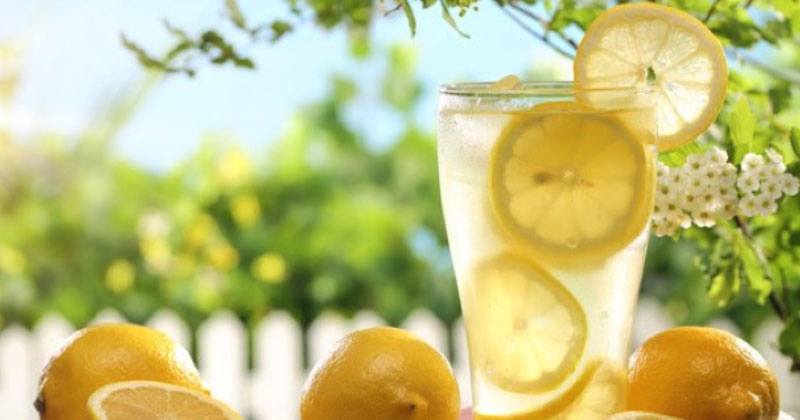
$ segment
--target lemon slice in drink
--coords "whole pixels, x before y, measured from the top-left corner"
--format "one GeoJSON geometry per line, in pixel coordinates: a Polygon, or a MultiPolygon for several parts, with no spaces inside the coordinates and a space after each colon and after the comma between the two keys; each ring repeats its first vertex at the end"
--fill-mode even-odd
{"type": "Polygon", "coordinates": [[[476,414],[476,420],[527,420],[542,419],[561,420],[584,419],[605,419],[612,414],[621,410],[624,405],[625,397],[625,369],[608,360],[602,359],[596,359],[587,364],[580,376],[569,389],[538,409],[509,415],[496,415],[476,414]]]}
{"type": "MultiPolygon", "coordinates": [[[[573,68],[576,88],[581,89],[594,89],[627,86],[641,87],[649,85],[657,92],[657,113],[660,150],[669,150],[693,141],[713,123],[724,101],[727,82],[727,64],[721,44],[703,23],[686,13],[669,7],[651,3],[631,3],[610,8],[599,16],[588,28],[577,51],[573,68]]],[[[591,102],[591,94],[584,98],[591,102]]]]}
{"type": "Polygon", "coordinates": [[[100,388],[92,394],[87,403],[90,420],[132,420],[155,419],[188,420],[206,419],[211,420],[241,420],[240,416],[229,407],[204,393],[180,386],[165,383],[149,381],[124,381],[110,384],[100,388]]]}
{"type": "Polygon", "coordinates": [[[491,205],[501,230],[523,247],[547,259],[549,263],[565,262],[575,265],[578,261],[601,260],[627,245],[643,230],[648,221],[653,203],[654,167],[651,154],[619,121],[612,112],[604,113],[573,102],[552,102],[538,105],[528,112],[515,116],[506,124],[492,152],[489,175],[491,205]]]}
{"type": "Polygon", "coordinates": [[[587,330],[585,314],[577,301],[567,289],[546,272],[524,257],[515,254],[505,253],[479,265],[475,272],[474,287],[468,294],[468,304],[473,310],[470,322],[475,324],[474,331],[481,331],[481,336],[470,338],[475,360],[488,380],[504,390],[529,394],[541,393],[555,388],[573,372],[585,346],[587,330]]]}

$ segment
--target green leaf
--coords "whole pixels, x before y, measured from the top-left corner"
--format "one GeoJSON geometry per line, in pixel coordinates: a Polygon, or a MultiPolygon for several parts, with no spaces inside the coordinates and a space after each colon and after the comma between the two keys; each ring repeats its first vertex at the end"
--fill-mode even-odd
{"type": "Polygon", "coordinates": [[[442,7],[442,16],[445,21],[456,31],[464,38],[470,38],[469,35],[461,31],[458,26],[450,12],[446,2],[446,0],[439,0],[442,7]]]}
{"type": "Polygon", "coordinates": [[[789,108],[790,109],[792,96],[791,88],[791,84],[787,82],[780,82],[768,90],[768,92],[773,114],[777,114],[789,108]]]}
{"type": "MultiPolygon", "coordinates": [[[[160,60],[152,56],[137,44],[121,34],[120,37],[124,48],[134,53],[139,63],[146,68],[161,71],[167,73],[173,73],[182,72],[186,74],[190,77],[194,75],[194,71],[188,68],[178,68],[169,64],[168,61],[160,60]]],[[[180,44],[172,50],[179,48],[183,50],[191,47],[185,47],[180,44]]],[[[166,56],[171,59],[170,54],[166,56]]],[[[180,52],[179,50],[176,54],[180,52]]]]}
{"type": "Polygon", "coordinates": [[[173,36],[183,41],[191,39],[191,37],[183,30],[171,24],[168,20],[163,20],[163,24],[167,31],[173,36]]]}
{"type": "Polygon", "coordinates": [[[739,253],[746,276],[750,294],[753,299],[759,304],[764,304],[767,298],[772,291],[772,283],[767,277],[755,253],[750,244],[742,240],[739,244],[739,253]]]}
{"type": "Polygon", "coordinates": [[[660,153],[658,157],[661,162],[671,167],[679,167],[684,165],[688,156],[694,154],[702,154],[711,147],[708,145],[702,145],[697,142],[692,142],[678,148],[665,153],[660,153]]]}
{"type": "Polygon", "coordinates": [[[228,15],[233,24],[237,27],[243,30],[247,30],[247,26],[245,18],[241,11],[238,5],[237,0],[225,0],[225,4],[228,15]]]}
{"type": "Polygon", "coordinates": [[[437,3],[437,0],[422,0],[423,8],[428,8],[432,6],[437,3]]]}
{"type": "Polygon", "coordinates": [[[272,29],[273,34],[270,40],[271,42],[275,42],[282,38],[283,36],[292,31],[292,25],[286,21],[276,20],[270,25],[271,31],[272,29]]]}
{"type": "Polygon", "coordinates": [[[796,319],[792,319],[785,327],[780,334],[778,339],[780,350],[783,354],[792,357],[800,357],[800,320],[796,319]]]}
{"type": "Polygon", "coordinates": [[[416,35],[416,21],[414,13],[408,0],[399,0],[408,22],[409,27],[412,37],[416,35]]]}
{"type": "Polygon", "coordinates": [[[792,127],[790,133],[790,140],[792,149],[797,157],[800,158],[800,128],[796,127],[792,127]]]}
{"type": "Polygon", "coordinates": [[[712,302],[718,307],[725,307],[739,292],[741,283],[738,264],[729,264],[724,270],[711,278],[708,290],[708,295],[712,302]]]}
{"type": "Polygon", "coordinates": [[[730,120],[730,135],[734,148],[735,155],[734,160],[740,162],[744,155],[752,151],[755,126],[755,118],[751,110],[747,97],[743,95],[738,99],[733,108],[730,120]]]}

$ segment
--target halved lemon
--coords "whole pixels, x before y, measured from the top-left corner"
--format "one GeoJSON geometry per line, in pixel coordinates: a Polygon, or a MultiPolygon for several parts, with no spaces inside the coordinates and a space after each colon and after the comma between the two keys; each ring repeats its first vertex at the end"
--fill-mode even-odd
{"type": "Polygon", "coordinates": [[[481,372],[490,382],[507,391],[529,394],[537,394],[553,389],[564,381],[574,370],[584,350],[587,332],[586,317],[579,303],[569,291],[554,278],[525,257],[510,253],[504,253],[481,264],[475,269],[472,289],[468,292],[467,303],[471,309],[469,322],[474,324],[471,330],[480,332],[480,336],[470,337],[474,360],[480,368],[481,372]]]}
{"type": "Polygon", "coordinates": [[[653,157],[646,147],[620,123],[613,112],[603,112],[572,102],[555,102],[537,105],[527,113],[518,114],[505,126],[492,152],[489,174],[489,196],[500,229],[523,247],[547,259],[549,263],[566,262],[573,264],[590,259],[600,261],[624,247],[639,235],[647,224],[653,204],[655,179],[653,157]]]}
{"type": "Polygon", "coordinates": [[[199,419],[212,420],[241,420],[240,416],[226,405],[201,392],[175,385],[150,381],[124,381],[110,384],[100,388],[92,394],[88,401],[87,406],[91,419],[96,420],[195,420],[199,419]]]}
{"type": "MultiPolygon", "coordinates": [[[[630,3],[608,9],[591,24],[579,45],[573,66],[576,89],[593,89],[617,87],[638,87],[651,86],[657,93],[657,111],[659,142],[659,150],[669,150],[693,141],[714,122],[724,101],[727,82],[727,64],[721,44],[704,24],[687,13],[665,6],[652,3],[630,3]]],[[[591,94],[584,98],[591,102],[591,94]]]]}
{"type": "Polygon", "coordinates": [[[475,420],[536,420],[540,419],[563,420],[603,420],[622,409],[625,399],[625,369],[606,359],[596,359],[588,364],[578,380],[565,392],[539,409],[508,415],[489,415],[476,413],[475,420]]]}

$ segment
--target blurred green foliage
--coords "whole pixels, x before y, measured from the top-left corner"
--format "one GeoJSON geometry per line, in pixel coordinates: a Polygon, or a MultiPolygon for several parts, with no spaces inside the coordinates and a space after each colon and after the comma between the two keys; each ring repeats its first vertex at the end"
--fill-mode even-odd
{"type": "MultiPolygon", "coordinates": [[[[82,326],[104,308],[114,308],[132,321],[144,321],[160,308],[171,308],[194,327],[219,308],[232,311],[248,324],[259,320],[272,309],[286,309],[306,328],[322,311],[331,310],[350,315],[364,308],[374,309],[392,324],[399,324],[415,308],[428,308],[449,323],[460,315],[454,283],[450,270],[439,199],[434,134],[419,129],[411,116],[421,91],[413,70],[414,50],[397,46],[389,55],[391,71],[385,75],[383,101],[405,115],[404,130],[388,149],[375,150],[342,117],[360,90],[350,79],[333,77],[327,97],[298,111],[285,134],[259,156],[249,155],[228,139],[208,137],[195,154],[166,173],[151,173],[107,153],[115,132],[86,133],[74,144],[54,134],[27,141],[17,141],[4,131],[0,135],[0,285],[0,325],[16,323],[31,327],[48,312],[60,313],[76,326],[82,326]]],[[[131,110],[126,100],[113,110],[111,120],[124,120],[131,110]]]]}

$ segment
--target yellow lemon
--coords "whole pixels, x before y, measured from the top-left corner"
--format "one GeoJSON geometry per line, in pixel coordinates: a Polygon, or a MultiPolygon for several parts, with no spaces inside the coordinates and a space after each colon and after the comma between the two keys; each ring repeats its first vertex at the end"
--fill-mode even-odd
{"type": "Polygon", "coordinates": [[[110,383],[133,380],[148,380],[170,383],[202,391],[203,387],[198,373],[188,353],[163,333],[146,327],[130,324],[104,324],[85,328],[71,335],[58,353],[50,359],[41,376],[38,397],[34,404],[43,420],[73,420],[86,418],[87,399],[99,388],[110,383]]]}
{"type": "Polygon", "coordinates": [[[385,327],[378,327],[355,332],[341,339],[330,354],[314,367],[304,388],[301,403],[301,420],[345,420],[360,419],[383,420],[455,420],[459,415],[459,389],[454,376],[445,358],[433,348],[408,332],[400,329],[385,327]]]}
{"type": "Polygon", "coordinates": [[[628,376],[629,385],[627,410],[652,412],[692,420],[778,419],[780,413],[779,392],[776,378],[763,357],[747,343],[729,333],[716,329],[704,327],[679,327],[665,331],[650,338],[633,354],[628,376]]]}

